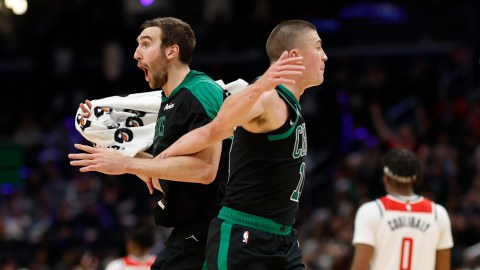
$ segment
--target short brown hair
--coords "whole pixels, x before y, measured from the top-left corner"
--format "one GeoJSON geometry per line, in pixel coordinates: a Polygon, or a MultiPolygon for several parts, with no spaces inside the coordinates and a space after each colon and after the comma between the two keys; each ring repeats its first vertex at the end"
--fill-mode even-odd
{"type": "Polygon", "coordinates": [[[302,20],[287,20],[277,25],[272,31],[266,43],[266,50],[271,62],[275,62],[281,55],[285,51],[289,51],[299,45],[298,44],[299,37],[303,36],[306,31],[312,30],[317,31],[314,25],[306,21],[302,20]]]}
{"type": "Polygon", "coordinates": [[[193,56],[193,51],[195,47],[196,43],[196,39],[194,33],[189,24],[177,18],[171,17],[160,17],[150,20],[148,20],[141,24],[140,28],[143,29],[150,27],[160,27],[162,34],[161,39],[162,43],[162,47],[167,47],[175,44],[179,46],[180,52],[180,59],[183,63],[190,64],[193,56]]]}

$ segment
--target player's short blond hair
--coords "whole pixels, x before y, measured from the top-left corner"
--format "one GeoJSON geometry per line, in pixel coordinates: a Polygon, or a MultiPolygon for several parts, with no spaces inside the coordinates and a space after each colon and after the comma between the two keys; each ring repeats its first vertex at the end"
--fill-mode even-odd
{"type": "Polygon", "coordinates": [[[311,31],[317,31],[314,25],[309,22],[302,20],[287,20],[277,25],[272,31],[266,43],[266,49],[271,63],[272,63],[279,59],[279,58],[284,51],[289,51],[299,46],[301,41],[301,38],[304,37],[306,32],[311,31]]]}

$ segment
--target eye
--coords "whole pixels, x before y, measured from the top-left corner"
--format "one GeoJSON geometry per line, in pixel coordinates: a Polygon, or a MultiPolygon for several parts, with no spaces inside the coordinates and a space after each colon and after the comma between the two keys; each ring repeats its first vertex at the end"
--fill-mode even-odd
{"type": "Polygon", "coordinates": [[[148,48],[150,45],[150,43],[146,42],[148,43],[144,43],[143,46],[144,48],[148,48]]]}

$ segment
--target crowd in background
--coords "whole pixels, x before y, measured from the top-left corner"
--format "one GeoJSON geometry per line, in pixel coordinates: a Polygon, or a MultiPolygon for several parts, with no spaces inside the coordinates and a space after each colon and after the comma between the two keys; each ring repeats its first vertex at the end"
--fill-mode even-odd
{"type": "MultiPolygon", "coordinates": [[[[110,176],[94,173],[81,173],[70,165],[66,154],[76,152],[72,144],[85,141],[74,128],[75,113],[81,101],[113,95],[149,91],[132,57],[140,22],[158,16],[177,16],[191,23],[199,42],[191,67],[228,82],[240,78],[250,81],[269,65],[263,47],[271,27],[281,18],[291,18],[281,12],[284,1],[226,1],[231,7],[218,8],[218,1],[164,1],[171,4],[157,14],[130,14],[111,1],[44,1],[30,5],[31,17],[9,18],[23,35],[14,38],[0,27],[1,69],[2,91],[7,97],[0,109],[0,160],[6,164],[14,156],[20,158],[19,181],[10,181],[3,173],[0,185],[0,269],[102,269],[108,261],[125,253],[123,242],[127,233],[141,226],[154,229],[157,241],[153,252],[160,250],[169,229],[154,226],[152,212],[160,194],[149,195],[144,183],[130,175],[110,176]],[[18,102],[9,97],[14,93],[22,93],[18,102]],[[202,16],[195,16],[197,10],[203,10],[202,16]]],[[[463,35],[452,32],[453,40],[425,35],[429,42],[421,46],[392,47],[387,43],[375,48],[351,33],[334,33],[318,24],[328,58],[326,65],[325,84],[306,91],[300,103],[308,126],[308,172],[296,224],[307,269],[348,269],[353,255],[352,237],[354,216],[359,205],[384,194],[381,182],[380,156],[392,147],[405,147],[417,153],[422,163],[423,183],[416,191],[446,207],[451,219],[454,242],[452,253],[452,268],[480,267],[480,252],[471,247],[480,242],[480,107],[478,40],[470,36],[467,27],[463,35]],[[352,49],[353,45],[363,46],[364,51],[352,49]]],[[[331,16],[334,7],[319,10],[309,5],[293,9],[305,19],[331,16]]],[[[457,6],[437,5],[443,1],[426,1],[443,12],[472,8],[478,12],[478,3],[459,1],[457,6]]],[[[422,35],[399,31],[408,42],[425,42],[422,35]]],[[[420,32],[418,20],[404,26],[414,32],[420,32]]],[[[382,34],[392,27],[402,30],[399,26],[392,25],[375,28],[382,34]]],[[[401,34],[394,32],[385,39],[402,40],[401,34]]],[[[472,27],[480,25],[476,20],[472,27]]]]}

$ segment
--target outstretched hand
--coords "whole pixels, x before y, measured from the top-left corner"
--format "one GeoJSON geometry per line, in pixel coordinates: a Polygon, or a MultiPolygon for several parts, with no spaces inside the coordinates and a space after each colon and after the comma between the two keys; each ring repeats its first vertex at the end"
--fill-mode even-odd
{"type": "Polygon", "coordinates": [[[274,89],[277,85],[282,84],[294,84],[295,80],[294,78],[301,74],[305,68],[302,63],[303,57],[300,56],[296,57],[289,57],[287,51],[284,51],[280,57],[276,62],[272,63],[265,73],[254,83],[260,86],[264,91],[268,91],[274,89]]]}
{"type": "Polygon", "coordinates": [[[100,148],[79,144],[75,144],[74,147],[85,152],[86,153],[72,153],[67,156],[72,160],[69,165],[81,167],[79,170],[82,172],[86,172],[95,171],[106,174],[113,175],[118,175],[126,173],[125,166],[128,157],[121,154],[117,151],[113,149],[109,148],[100,148]]]}

